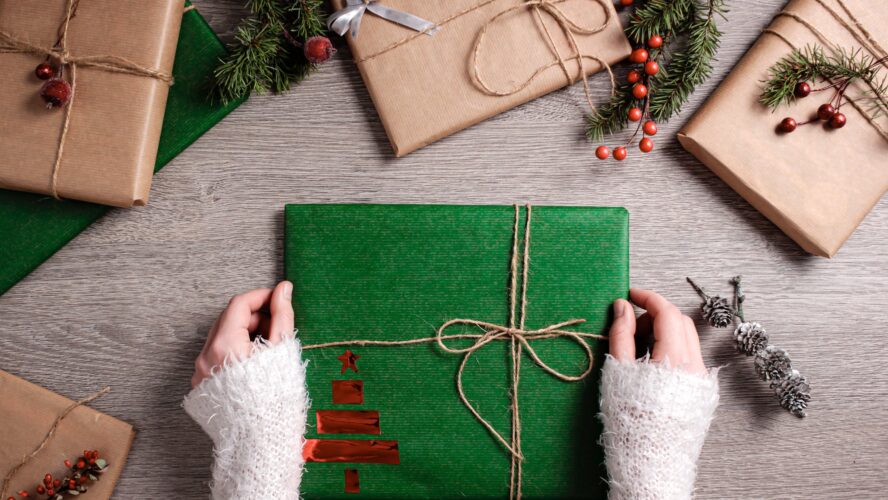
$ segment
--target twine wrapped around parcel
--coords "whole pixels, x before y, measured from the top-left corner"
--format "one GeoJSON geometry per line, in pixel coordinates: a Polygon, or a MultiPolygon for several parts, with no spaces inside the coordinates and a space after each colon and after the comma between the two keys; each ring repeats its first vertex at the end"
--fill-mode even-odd
{"type": "Polygon", "coordinates": [[[67,50],[67,35],[70,23],[75,14],[81,0],[67,0],[65,17],[59,28],[58,44],[54,47],[45,47],[33,44],[23,39],[0,30],[0,53],[16,53],[47,57],[56,61],[62,68],[66,66],[70,67],[70,85],[72,90],[69,102],[64,108],[64,114],[55,161],[51,172],[50,185],[50,195],[59,200],[58,178],[75,98],[76,94],[76,70],[78,66],[95,68],[105,71],[155,79],[173,85],[173,76],[158,70],[143,67],[125,58],[110,55],[72,56],[67,50]]]}
{"type": "MultiPolygon", "coordinates": [[[[608,72],[611,86],[611,96],[616,92],[616,79],[610,66],[604,59],[592,54],[581,54],[576,35],[592,35],[603,31],[611,21],[612,15],[604,0],[589,0],[599,6],[606,17],[599,26],[589,28],[581,26],[568,17],[558,5],[567,0],[524,0],[518,4],[501,11],[492,17],[483,25],[476,38],[471,54],[470,64],[473,84],[481,91],[491,96],[507,96],[519,93],[527,88],[545,71],[558,65],[564,74],[568,85],[572,85],[578,79],[582,80],[586,101],[591,111],[595,111],[585,66],[585,59],[594,60],[608,72]],[[522,11],[530,11],[541,28],[554,59],[538,68],[523,81],[505,89],[495,89],[485,78],[478,62],[488,29],[507,16],[522,11]],[[561,54],[550,30],[544,21],[543,13],[554,20],[568,41],[573,53],[567,56],[561,54]],[[577,61],[579,75],[573,76],[567,66],[567,61],[577,61]]],[[[429,22],[407,13],[389,9],[398,15],[387,16],[374,11],[379,16],[415,30],[415,33],[392,43],[377,51],[354,61],[360,63],[372,60],[422,36],[431,34],[453,21],[499,0],[484,0],[437,22],[429,22]],[[406,15],[427,24],[401,22],[406,15]]],[[[331,16],[327,25],[338,26],[337,32],[342,36],[350,30],[355,37],[362,18],[356,14],[361,9],[379,9],[378,0],[347,0],[347,6],[331,16]]]]}
{"type": "Polygon", "coordinates": [[[401,341],[355,340],[339,341],[303,346],[304,350],[349,346],[402,346],[436,342],[444,352],[463,355],[456,374],[457,390],[461,401],[472,414],[509,453],[511,461],[510,474],[510,498],[521,499],[522,465],[520,409],[519,404],[519,387],[522,352],[526,351],[535,364],[554,377],[565,382],[576,382],[584,379],[592,372],[594,365],[594,352],[586,339],[608,339],[606,335],[565,330],[565,328],[585,323],[585,319],[572,319],[547,326],[539,329],[527,330],[525,326],[530,258],[532,207],[527,204],[522,247],[518,244],[522,238],[520,224],[521,208],[516,205],[515,210],[510,268],[509,307],[508,325],[499,325],[474,319],[451,319],[437,328],[435,336],[401,341]],[[511,403],[511,435],[507,440],[471,403],[464,392],[463,373],[471,355],[493,341],[506,341],[510,343],[511,375],[510,399],[511,403]],[[560,372],[543,361],[530,342],[553,338],[565,338],[575,341],[585,352],[588,366],[578,375],[571,375],[560,372]],[[456,334],[444,335],[447,329],[456,325],[478,327],[483,333],[475,334],[456,334]],[[458,339],[474,340],[472,344],[464,348],[449,347],[445,341],[458,339]],[[518,296],[520,287],[520,301],[518,296]]]}

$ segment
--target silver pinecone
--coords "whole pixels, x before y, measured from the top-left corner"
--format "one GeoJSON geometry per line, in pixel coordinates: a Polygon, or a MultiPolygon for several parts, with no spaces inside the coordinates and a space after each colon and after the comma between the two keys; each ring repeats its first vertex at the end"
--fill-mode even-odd
{"type": "Polygon", "coordinates": [[[761,378],[766,381],[771,380],[778,380],[786,378],[792,373],[791,361],[789,355],[785,350],[770,345],[755,353],[754,365],[756,371],[761,378]]]}
{"type": "Polygon", "coordinates": [[[749,356],[753,355],[767,347],[768,343],[768,336],[763,326],[756,322],[743,322],[734,330],[734,337],[739,351],[749,356]]]}
{"type": "Polygon", "coordinates": [[[776,380],[771,383],[771,386],[779,400],[781,406],[793,414],[799,417],[806,417],[805,411],[811,398],[810,393],[810,387],[806,379],[795,370],[792,370],[791,374],[787,377],[781,380],[776,380]]]}
{"type": "Polygon", "coordinates": [[[713,296],[707,298],[702,306],[702,311],[704,319],[713,327],[722,328],[726,327],[733,321],[734,311],[730,303],[727,299],[717,296],[713,296]]]}

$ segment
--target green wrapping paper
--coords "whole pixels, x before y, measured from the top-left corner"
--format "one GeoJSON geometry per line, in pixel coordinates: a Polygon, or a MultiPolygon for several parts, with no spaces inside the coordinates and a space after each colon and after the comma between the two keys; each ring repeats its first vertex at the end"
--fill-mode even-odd
{"type": "MultiPolygon", "coordinates": [[[[510,454],[460,400],[455,379],[463,356],[446,352],[434,342],[392,346],[347,346],[355,356],[356,373],[344,360],[345,346],[309,349],[313,345],[339,341],[372,340],[399,341],[432,337],[446,321],[462,317],[507,326],[510,307],[509,297],[515,208],[508,206],[288,205],[286,211],[285,265],[287,278],[293,282],[298,334],[306,348],[307,377],[312,406],[308,418],[310,444],[333,439],[397,444],[398,463],[364,463],[371,454],[352,462],[308,462],[301,490],[305,498],[505,498],[510,490],[510,454]],[[320,434],[318,410],[374,411],[361,424],[378,422],[378,434],[320,434]],[[362,404],[334,404],[334,380],[362,380],[362,404]]],[[[578,317],[587,322],[565,329],[602,334],[607,332],[613,300],[628,296],[628,214],[623,208],[546,207],[533,207],[530,237],[525,329],[537,329],[578,317]]],[[[607,341],[587,339],[595,354],[592,375],[575,383],[559,380],[534,363],[525,350],[521,358],[519,394],[523,461],[522,495],[527,498],[605,497],[603,455],[598,445],[598,375],[607,341]]],[[[510,342],[491,342],[473,353],[463,372],[464,394],[479,413],[508,440],[511,430],[511,373],[510,342]]],[[[574,375],[583,372],[588,362],[585,352],[573,339],[564,337],[530,340],[541,360],[562,373],[574,375]]],[[[446,334],[481,334],[480,328],[455,324],[446,334]]],[[[450,347],[470,347],[473,339],[447,341],[450,347]]],[[[522,246],[526,208],[520,208],[520,236],[522,246]]]]}
{"type": "MultiPolygon", "coordinates": [[[[244,99],[224,105],[214,103],[210,98],[211,75],[220,57],[225,54],[225,48],[200,14],[195,9],[185,13],[182,22],[173,73],[176,83],[170,88],[155,168],[155,172],[159,170],[240,104],[244,99]]],[[[0,295],[5,292],[110,209],[106,206],[74,201],[60,201],[44,195],[0,190],[0,295]]]]}

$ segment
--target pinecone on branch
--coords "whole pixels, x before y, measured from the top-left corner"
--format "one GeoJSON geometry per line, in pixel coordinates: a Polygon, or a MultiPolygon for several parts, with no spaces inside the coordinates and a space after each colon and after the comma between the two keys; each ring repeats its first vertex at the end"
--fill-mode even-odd
{"type": "Polygon", "coordinates": [[[791,360],[788,354],[785,350],[769,345],[755,354],[754,365],[756,371],[761,378],[766,381],[771,380],[780,380],[788,377],[792,372],[791,360]]]}
{"type": "Polygon", "coordinates": [[[795,370],[792,370],[791,374],[784,379],[772,381],[771,385],[779,401],[781,406],[797,417],[806,417],[805,411],[811,398],[810,393],[810,387],[806,379],[795,370]]]}
{"type": "Polygon", "coordinates": [[[716,295],[706,298],[702,306],[702,311],[704,319],[711,325],[718,328],[724,328],[732,323],[734,316],[734,311],[728,299],[722,298],[716,295]]]}
{"type": "Polygon", "coordinates": [[[734,338],[739,351],[749,356],[754,355],[768,346],[768,336],[763,326],[756,322],[743,322],[734,330],[734,338]]]}

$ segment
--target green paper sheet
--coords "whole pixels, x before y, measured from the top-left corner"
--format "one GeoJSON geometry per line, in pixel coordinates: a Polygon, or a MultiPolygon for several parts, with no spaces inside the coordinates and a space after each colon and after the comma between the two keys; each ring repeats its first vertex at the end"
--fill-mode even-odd
{"type": "MultiPolygon", "coordinates": [[[[240,104],[243,100],[232,102],[225,106],[215,103],[209,98],[212,72],[225,52],[225,48],[196,9],[184,13],[173,71],[176,83],[170,88],[156,163],[155,172],[159,170],[240,104]]],[[[59,201],[45,195],[0,190],[0,295],[5,292],[110,209],[106,206],[74,201],[59,201]]]]}
{"type": "MultiPolygon", "coordinates": [[[[431,337],[442,323],[457,317],[506,325],[509,306],[508,296],[514,208],[509,206],[329,205],[288,205],[286,209],[285,276],[293,282],[298,333],[304,345],[356,339],[397,340],[431,337]]],[[[356,372],[341,373],[343,346],[304,351],[311,402],[308,439],[358,439],[397,440],[401,463],[307,463],[301,491],[306,498],[506,498],[509,492],[509,455],[459,400],[455,379],[461,357],[431,344],[390,347],[368,346],[349,348],[358,355],[356,372]],[[378,410],[380,435],[318,435],[316,425],[316,410],[378,410]],[[333,380],[363,380],[364,404],[333,404],[333,380]],[[345,469],[358,470],[360,494],[345,494],[345,469]]],[[[628,214],[624,208],[551,207],[533,207],[526,325],[529,330],[575,318],[588,320],[573,330],[606,334],[613,300],[628,296],[628,214]]],[[[598,445],[598,379],[607,341],[589,340],[596,354],[593,374],[580,382],[563,382],[546,373],[525,354],[521,363],[519,396],[524,464],[522,487],[524,498],[606,497],[602,451],[598,445]]],[[[467,398],[506,437],[510,432],[510,363],[508,342],[493,342],[473,355],[463,375],[467,398]]],[[[585,351],[569,340],[558,338],[532,341],[541,359],[569,375],[581,373],[586,365],[585,351]]],[[[474,329],[456,327],[448,333],[479,333],[474,329]]],[[[469,346],[465,340],[451,345],[469,346]]]]}

